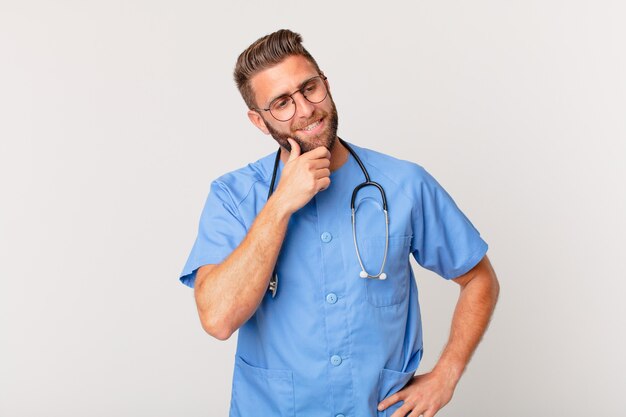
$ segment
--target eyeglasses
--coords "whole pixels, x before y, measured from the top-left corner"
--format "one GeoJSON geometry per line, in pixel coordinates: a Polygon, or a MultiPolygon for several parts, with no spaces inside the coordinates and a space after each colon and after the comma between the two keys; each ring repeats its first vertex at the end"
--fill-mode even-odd
{"type": "Polygon", "coordinates": [[[327,97],[328,93],[325,81],[326,81],[327,77],[319,75],[304,82],[300,88],[291,94],[286,94],[275,99],[271,102],[268,108],[264,109],[253,109],[259,111],[269,111],[272,116],[277,120],[282,122],[290,120],[295,115],[296,109],[296,103],[292,96],[298,92],[300,92],[307,101],[314,104],[320,103],[327,97]]]}

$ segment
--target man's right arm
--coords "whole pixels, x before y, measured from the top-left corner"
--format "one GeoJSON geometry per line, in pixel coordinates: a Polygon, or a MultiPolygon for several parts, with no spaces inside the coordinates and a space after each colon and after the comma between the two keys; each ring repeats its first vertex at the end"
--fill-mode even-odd
{"type": "Polygon", "coordinates": [[[280,181],[275,192],[258,215],[241,243],[222,263],[202,266],[197,271],[194,289],[196,303],[201,323],[206,332],[220,340],[226,340],[255,313],[266,292],[286,233],[289,220],[292,214],[306,204],[317,192],[328,187],[330,183],[329,175],[330,155],[326,148],[321,147],[300,156],[299,146],[291,140],[292,152],[282,172],[280,181]]]}

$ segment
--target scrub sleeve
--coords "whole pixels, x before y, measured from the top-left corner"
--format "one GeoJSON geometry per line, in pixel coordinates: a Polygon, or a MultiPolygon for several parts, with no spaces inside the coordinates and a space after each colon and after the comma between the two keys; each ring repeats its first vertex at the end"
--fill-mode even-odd
{"type": "Polygon", "coordinates": [[[439,183],[421,166],[417,166],[418,174],[422,181],[416,181],[418,188],[414,190],[418,197],[415,201],[412,212],[414,237],[411,245],[411,252],[418,263],[423,267],[436,273],[446,279],[456,278],[468,272],[483,258],[489,246],[480,236],[478,231],[458,207],[451,197],[439,183]]]}
{"type": "Polygon", "coordinates": [[[197,269],[204,265],[221,263],[233,250],[237,248],[246,235],[247,230],[238,212],[237,207],[224,184],[219,181],[214,181],[211,185],[210,191],[201,215],[197,237],[180,277],[182,283],[192,288],[194,287],[197,269]]]}

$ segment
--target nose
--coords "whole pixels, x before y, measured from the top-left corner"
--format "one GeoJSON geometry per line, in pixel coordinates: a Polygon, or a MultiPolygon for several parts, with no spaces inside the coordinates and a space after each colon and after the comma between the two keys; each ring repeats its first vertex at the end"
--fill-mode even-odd
{"type": "Polygon", "coordinates": [[[292,96],[296,104],[296,117],[308,119],[312,115],[315,110],[315,105],[306,99],[302,93],[297,93],[292,96]]]}

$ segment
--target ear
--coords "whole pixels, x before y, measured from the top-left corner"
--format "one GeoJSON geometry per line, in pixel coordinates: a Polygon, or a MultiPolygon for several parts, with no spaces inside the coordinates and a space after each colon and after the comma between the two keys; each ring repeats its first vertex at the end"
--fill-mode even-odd
{"type": "Polygon", "coordinates": [[[254,125],[266,135],[270,134],[269,130],[268,130],[264,120],[263,119],[257,111],[253,110],[248,110],[247,114],[249,118],[253,125],[254,125]]]}
{"type": "MultiPolygon", "coordinates": [[[[327,90],[330,92],[330,85],[327,77],[324,81],[326,85],[327,90]]],[[[323,72],[324,71],[320,71],[320,75],[325,76],[323,72]]]]}

